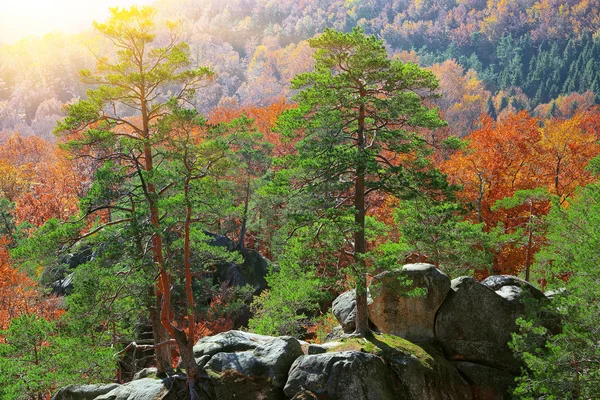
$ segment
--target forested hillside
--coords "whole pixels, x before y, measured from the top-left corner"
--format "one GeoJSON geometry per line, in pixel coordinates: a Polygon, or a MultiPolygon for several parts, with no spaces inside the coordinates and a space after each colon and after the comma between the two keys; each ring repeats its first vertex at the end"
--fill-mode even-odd
{"type": "MultiPolygon", "coordinates": [[[[443,88],[469,111],[466,120],[476,119],[482,110],[496,116],[506,109],[511,111],[528,110],[545,117],[550,109],[537,107],[554,101],[561,96],[590,91],[595,94],[571,100],[566,108],[586,107],[597,101],[595,95],[600,88],[599,68],[600,48],[595,34],[600,23],[599,4],[595,1],[507,1],[497,2],[475,1],[291,1],[287,2],[247,1],[164,1],[156,2],[159,18],[182,19],[184,26],[183,38],[190,46],[193,63],[212,67],[218,74],[217,81],[195,99],[198,109],[206,114],[220,103],[259,106],[268,105],[280,97],[290,98],[289,82],[294,75],[311,69],[310,49],[305,40],[328,27],[347,31],[358,25],[383,40],[390,54],[425,66],[442,65],[448,60],[454,60],[459,65],[447,65],[435,73],[443,81],[448,78],[450,88],[443,88]],[[454,81],[460,77],[472,81],[468,87],[458,88],[454,81]],[[489,93],[493,94],[493,102],[486,103],[489,93]]],[[[109,47],[89,32],[76,37],[52,33],[41,39],[24,39],[16,45],[0,47],[0,132],[19,131],[23,134],[34,134],[50,139],[52,127],[61,114],[61,105],[84,95],[87,88],[78,78],[78,70],[93,67],[94,59],[89,49],[99,52],[109,47]]],[[[160,36],[167,34],[163,27],[158,27],[160,36]]],[[[462,121],[467,126],[471,121],[462,121]]]]}
{"type": "Polygon", "coordinates": [[[545,312],[522,313],[511,347],[521,366],[509,374],[515,398],[600,398],[599,263],[600,85],[600,0],[551,0],[412,0],[278,1],[256,0],[159,0],[150,7],[114,8],[109,18],[74,36],[57,33],[0,46],[0,399],[46,399],[60,387],[71,383],[126,382],[145,367],[155,367],[159,376],[184,377],[192,400],[206,396],[203,372],[193,347],[198,339],[235,329],[321,342],[337,323],[329,310],[336,295],[354,288],[355,336],[368,337],[376,327],[369,317],[373,277],[408,263],[429,263],[453,279],[464,275],[479,281],[494,275],[521,277],[544,297],[545,312]]]}

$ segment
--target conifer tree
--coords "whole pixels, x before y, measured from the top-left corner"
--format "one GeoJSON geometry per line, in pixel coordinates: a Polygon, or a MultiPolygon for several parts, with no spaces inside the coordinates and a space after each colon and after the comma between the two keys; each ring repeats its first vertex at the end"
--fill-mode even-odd
{"type": "Polygon", "coordinates": [[[136,179],[135,189],[131,189],[118,198],[109,198],[102,204],[94,204],[86,210],[88,214],[103,210],[112,209],[120,212],[123,217],[114,219],[83,236],[88,236],[106,227],[122,223],[131,223],[140,209],[145,210],[150,234],[150,249],[153,264],[160,278],[155,287],[155,305],[150,309],[156,350],[158,371],[162,373],[171,368],[171,356],[168,346],[169,336],[166,329],[165,312],[161,313],[164,301],[163,296],[170,283],[166,274],[159,202],[167,186],[161,187],[162,182],[158,178],[156,161],[161,159],[157,149],[170,138],[158,128],[157,122],[171,112],[170,102],[185,101],[212,78],[213,73],[207,68],[190,69],[189,46],[180,40],[181,33],[180,24],[168,21],[169,35],[163,47],[155,47],[154,20],[157,11],[150,7],[133,7],[129,9],[113,8],[107,23],[95,23],[95,28],[113,44],[116,50],[116,61],[104,56],[97,56],[97,71],[82,70],[81,74],[83,82],[97,86],[87,92],[87,99],[68,106],[68,116],[56,127],[56,132],[75,139],[68,141],[68,148],[78,156],[96,158],[101,162],[116,161],[127,170],[123,179],[136,179]]]}
{"type": "Polygon", "coordinates": [[[351,243],[353,263],[350,274],[355,279],[357,309],[356,334],[363,336],[368,332],[368,322],[365,256],[368,250],[365,228],[369,196],[375,192],[390,193],[398,197],[411,197],[428,190],[446,189],[446,181],[440,173],[432,168],[427,158],[429,146],[415,128],[431,129],[444,126],[437,109],[429,109],[423,101],[439,87],[434,75],[416,65],[390,59],[381,41],[372,36],[366,36],[361,28],[355,28],[351,33],[343,33],[329,29],[320,36],[308,41],[315,50],[315,71],[298,75],[292,82],[292,87],[300,90],[296,97],[299,107],[288,111],[281,117],[280,126],[284,131],[293,132],[302,129],[305,136],[298,144],[295,165],[303,172],[303,178],[299,179],[305,191],[309,191],[322,200],[321,206],[331,212],[341,209],[348,210],[353,220],[351,243]]]}

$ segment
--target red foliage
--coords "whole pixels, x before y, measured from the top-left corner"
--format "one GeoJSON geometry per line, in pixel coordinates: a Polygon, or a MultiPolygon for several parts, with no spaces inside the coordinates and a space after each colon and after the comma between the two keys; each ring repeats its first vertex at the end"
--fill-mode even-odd
{"type": "Polygon", "coordinates": [[[64,311],[62,307],[60,299],[53,297],[45,298],[37,289],[34,281],[25,274],[19,271],[11,266],[7,247],[9,243],[7,238],[1,237],[0,240],[0,330],[4,330],[8,328],[11,320],[25,314],[29,314],[33,313],[46,319],[51,320],[55,319],[61,316],[64,311]]]}
{"type": "Polygon", "coordinates": [[[277,98],[270,105],[263,107],[255,107],[247,106],[241,107],[236,103],[224,105],[220,105],[213,109],[209,118],[209,123],[216,124],[223,122],[228,122],[243,115],[253,119],[256,129],[263,134],[266,140],[275,146],[273,153],[274,156],[281,156],[291,151],[291,143],[281,142],[281,136],[277,133],[273,131],[277,119],[282,112],[293,107],[293,106],[283,98],[277,98]]]}
{"type": "MultiPolygon", "coordinates": [[[[469,217],[474,221],[483,222],[487,231],[502,224],[506,232],[512,232],[518,227],[525,226],[531,214],[541,216],[548,213],[549,201],[537,201],[531,207],[527,205],[506,209],[491,209],[497,201],[513,195],[519,190],[545,188],[564,202],[574,193],[575,189],[592,181],[592,177],[585,169],[590,159],[600,153],[600,146],[597,142],[597,129],[600,117],[597,109],[576,113],[571,119],[552,119],[543,122],[525,112],[509,115],[497,122],[485,117],[481,122],[481,128],[468,136],[469,144],[465,150],[457,152],[441,165],[442,170],[447,173],[451,182],[462,185],[463,189],[459,195],[466,202],[476,207],[469,217]]],[[[523,267],[526,256],[522,244],[506,244],[496,253],[493,270],[497,273],[516,274],[523,267]]],[[[539,248],[543,240],[537,240],[534,251],[539,248]]]]}

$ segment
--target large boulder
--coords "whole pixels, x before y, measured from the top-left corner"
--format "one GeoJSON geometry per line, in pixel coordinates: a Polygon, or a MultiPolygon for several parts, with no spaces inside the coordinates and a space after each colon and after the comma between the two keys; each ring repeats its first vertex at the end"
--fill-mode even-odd
{"type": "Polygon", "coordinates": [[[307,391],[318,398],[325,398],[333,400],[392,400],[398,398],[394,391],[394,385],[391,374],[382,359],[375,355],[356,351],[345,351],[303,356],[295,361],[290,371],[288,380],[284,389],[285,395],[289,398],[299,398],[300,394],[307,396],[307,391]]]}
{"type": "Polygon", "coordinates": [[[483,365],[464,361],[453,363],[458,370],[470,385],[472,392],[473,400],[507,400],[512,398],[510,393],[515,384],[515,376],[507,372],[483,365]]]}
{"type": "Polygon", "coordinates": [[[72,284],[74,273],[72,273],[67,275],[63,278],[55,281],[51,284],[52,294],[55,294],[59,296],[65,296],[69,294],[73,291],[73,282],[72,284]]]}
{"type": "Polygon", "coordinates": [[[113,390],[120,386],[115,383],[110,384],[77,385],[69,385],[58,390],[51,398],[51,400],[92,400],[113,390]]]}
{"type": "Polygon", "coordinates": [[[341,326],[336,326],[325,336],[324,341],[324,343],[332,342],[336,342],[340,340],[346,336],[345,332],[341,326]]]}
{"type": "MultiPolygon", "coordinates": [[[[352,333],[355,331],[356,311],[356,289],[352,289],[341,294],[333,301],[331,309],[332,312],[340,324],[344,333],[352,333]]],[[[372,299],[370,293],[367,291],[367,303],[371,305],[372,299]]],[[[373,322],[369,320],[370,326],[373,322]]]]}
{"type": "Polygon", "coordinates": [[[375,334],[367,338],[347,337],[337,343],[329,343],[324,353],[300,357],[293,365],[284,391],[288,397],[304,395],[311,393],[318,398],[345,399],[353,399],[357,395],[359,399],[376,398],[389,398],[409,400],[427,400],[431,399],[454,400],[471,400],[470,388],[457,371],[444,357],[440,349],[430,345],[424,347],[416,345],[402,338],[390,335],[375,334]],[[374,392],[369,388],[368,382],[378,386],[381,392],[374,392]],[[338,371],[348,374],[351,381],[344,381],[345,377],[337,376],[338,371]],[[393,389],[387,386],[390,379],[393,383],[393,389]],[[334,367],[340,363],[344,365],[343,369],[334,367]],[[385,369],[380,368],[380,360],[385,364],[385,369]],[[367,385],[367,389],[360,389],[367,385]]]}
{"type": "Polygon", "coordinates": [[[344,332],[349,333],[354,332],[355,328],[356,312],[356,290],[350,290],[339,295],[332,303],[331,311],[338,321],[344,332]]]}
{"type": "Polygon", "coordinates": [[[270,399],[277,399],[282,398],[283,394],[282,390],[287,380],[288,372],[293,362],[303,354],[301,343],[297,339],[290,337],[272,337],[237,331],[230,331],[199,340],[194,347],[194,355],[199,365],[206,373],[215,391],[215,396],[219,399],[253,399],[257,398],[270,399]]]}
{"type": "Polygon", "coordinates": [[[491,278],[486,286],[470,277],[461,277],[452,281],[452,290],[440,308],[436,316],[435,329],[436,337],[443,347],[448,359],[455,361],[468,361],[489,366],[511,372],[518,373],[520,369],[520,362],[514,358],[508,346],[512,333],[517,331],[516,319],[520,316],[524,315],[526,303],[531,299],[535,299],[538,295],[536,291],[526,285],[520,286],[514,280],[501,280],[511,284],[491,284],[495,281],[491,278]]]}
{"type": "Polygon", "coordinates": [[[95,400],[176,400],[176,395],[172,394],[162,381],[163,380],[145,378],[137,380],[118,386],[114,389],[106,393],[95,398],[95,400]]]}
{"type": "Polygon", "coordinates": [[[442,351],[432,345],[421,348],[417,346],[410,352],[392,354],[386,358],[390,367],[396,376],[396,382],[402,387],[402,391],[406,393],[403,398],[413,400],[426,400],[430,399],[443,400],[472,400],[471,390],[468,384],[461,376],[451,363],[445,359],[442,351]]]}
{"type": "Polygon", "coordinates": [[[212,336],[205,337],[197,341],[193,348],[194,358],[199,358],[205,356],[210,356],[222,352],[228,353],[239,352],[256,349],[259,345],[267,343],[277,338],[273,337],[235,330],[232,330],[212,336]]]}
{"type": "MultiPolygon", "coordinates": [[[[240,263],[225,262],[218,265],[215,276],[215,283],[224,284],[239,287],[249,286],[253,288],[253,294],[258,296],[267,286],[266,277],[268,273],[269,267],[267,260],[256,251],[251,249],[244,249],[240,251],[243,261],[240,263]]],[[[238,250],[229,250],[233,252],[238,250]]]]}
{"type": "Polygon", "coordinates": [[[278,337],[266,343],[258,345],[254,350],[241,352],[229,353],[220,352],[216,354],[205,364],[204,369],[220,373],[229,370],[234,370],[248,377],[257,377],[264,376],[269,378],[275,387],[283,388],[287,379],[287,374],[293,362],[303,354],[302,348],[298,340],[292,337],[278,337]]]}
{"type": "MultiPolygon", "coordinates": [[[[239,264],[226,262],[217,266],[217,272],[215,276],[219,283],[226,283],[231,286],[235,286],[242,287],[248,285],[253,287],[255,296],[267,287],[266,276],[269,268],[267,260],[256,251],[251,249],[239,249],[243,262],[239,264]]],[[[209,238],[208,244],[212,246],[221,247],[225,248],[228,252],[238,251],[235,242],[226,236],[204,231],[204,234],[209,238]]]]}
{"type": "Polygon", "coordinates": [[[371,281],[370,289],[372,300],[368,307],[370,318],[373,323],[380,332],[403,337],[414,342],[431,341],[435,339],[434,325],[437,312],[450,290],[451,283],[449,277],[431,264],[418,263],[405,265],[400,269],[385,272],[378,275],[371,281]]]}
{"type": "Polygon", "coordinates": [[[523,305],[523,300],[528,299],[538,300],[545,299],[545,294],[523,279],[514,276],[504,275],[495,275],[487,278],[480,283],[494,290],[498,294],[508,300],[523,305]]]}

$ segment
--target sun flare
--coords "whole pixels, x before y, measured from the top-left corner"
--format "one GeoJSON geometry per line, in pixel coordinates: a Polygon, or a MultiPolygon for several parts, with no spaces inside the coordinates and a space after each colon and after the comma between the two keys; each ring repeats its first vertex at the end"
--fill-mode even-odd
{"type": "Polygon", "coordinates": [[[0,15],[0,43],[11,43],[24,37],[31,36],[40,36],[51,32],[58,31],[69,33],[80,31],[89,27],[92,21],[105,19],[109,13],[108,8],[116,6],[126,7],[136,4],[142,5],[150,3],[154,0],[13,0],[9,2],[2,1],[2,11],[0,15]]]}

